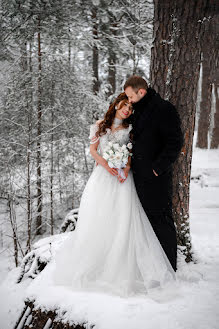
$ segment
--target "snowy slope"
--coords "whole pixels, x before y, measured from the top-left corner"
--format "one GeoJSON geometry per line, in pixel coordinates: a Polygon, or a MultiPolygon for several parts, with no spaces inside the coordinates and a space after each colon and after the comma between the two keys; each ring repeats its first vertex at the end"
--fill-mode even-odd
{"type": "MultiPolygon", "coordinates": [[[[94,324],[96,329],[134,329],[138,328],[153,329],[218,329],[219,317],[219,150],[203,150],[195,149],[192,166],[192,176],[198,178],[191,181],[191,231],[193,247],[197,258],[197,264],[184,264],[179,260],[178,285],[156,294],[152,294],[143,298],[138,297],[128,299],[101,294],[87,293],[74,293],[65,288],[55,288],[51,285],[49,271],[53,269],[53,263],[49,264],[50,268],[46,276],[41,273],[35,280],[27,279],[19,284],[14,284],[18,274],[18,269],[14,269],[9,272],[0,286],[1,305],[0,310],[0,329],[12,329],[23,306],[23,300],[26,296],[36,298],[38,304],[48,309],[54,309],[58,307],[62,310],[68,311],[63,316],[60,312],[60,317],[77,322],[87,322],[88,326],[94,324]],[[36,286],[41,279],[41,292],[36,286]]],[[[1,264],[3,273],[7,272],[8,263],[2,259],[1,264]]]]}

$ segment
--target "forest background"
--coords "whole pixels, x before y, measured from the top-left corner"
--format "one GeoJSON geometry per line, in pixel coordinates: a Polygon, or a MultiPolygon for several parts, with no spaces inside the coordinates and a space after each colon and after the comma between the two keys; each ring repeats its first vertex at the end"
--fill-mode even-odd
{"type": "Polygon", "coordinates": [[[67,213],[71,210],[79,206],[81,194],[93,167],[93,161],[89,154],[89,127],[95,120],[102,118],[110,103],[123,89],[124,83],[128,76],[135,74],[141,75],[165,98],[170,100],[178,108],[182,121],[182,126],[185,138],[185,146],[175,168],[175,179],[182,182],[182,188],[175,184],[175,209],[182,209],[175,218],[178,228],[178,241],[185,253],[187,261],[191,260],[191,245],[189,231],[189,187],[191,176],[191,162],[194,130],[197,129],[197,147],[218,149],[219,142],[218,69],[217,52],[218,42],[216,1],[168,1],[122,0],[116,1],[94,0],[76,1],[58,0],[49,1],[37,0],[2,0],[0,10],[0,83],[1,87],[0,106],[0,196],[1,208],[6,214],[0,224],[0,243],[2,252],[14,259],[16,266],[31,249],[33,243],[42,236],[56,233],[67,213]]]}

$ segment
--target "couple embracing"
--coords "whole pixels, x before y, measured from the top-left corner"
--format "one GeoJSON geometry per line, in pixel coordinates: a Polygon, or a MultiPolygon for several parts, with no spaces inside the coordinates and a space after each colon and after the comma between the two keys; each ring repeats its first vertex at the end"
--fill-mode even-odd
{"type": "Polygon", "coordinates": [[[177,268],[177,250],[176,231],[172,216],[172,165],[176,159],[182,146],[183,140],[178,113],[172,104],[162,99],[154,89],[149,88],[145,80],[139,76],[132,76],[126,81],[123,92],[111,104],[103,119],[96,122],[90,128],[90,153],[97,163],[87,183],[82,195],[76,229],[71,237],[66,240],[58,251],[55,258],[56,268],[53,279],[55,284],[70,286],[73,290],[102,292],[124,296],[146,295],[151,289],[162,286],[175,280],[175,272],[177,268]],[[122,170],[112,166],[105,155],[108,147],[113,144],[122,145],[131,145],[132,149],[122,170]],[[63,266],[66,270],[63,274],[63,266]]]}

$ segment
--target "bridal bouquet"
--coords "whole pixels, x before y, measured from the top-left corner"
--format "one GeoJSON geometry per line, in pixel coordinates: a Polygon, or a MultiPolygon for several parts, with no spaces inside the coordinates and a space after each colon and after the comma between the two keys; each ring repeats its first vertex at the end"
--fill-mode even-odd
{"type": "Polygon", "coordinates": [[[131,142],[126,145],[124,143],[121,147],[118,143],[115,143],[109,142],[103,153],[103,157],[108,163],[109,167],[118,169],[118,174],[124,179],[126,178],[122,169],[123,168],[125,167],[128,161],[128,157],[132,155],[130,151],[132,147],[132,146],[131,142]]]}

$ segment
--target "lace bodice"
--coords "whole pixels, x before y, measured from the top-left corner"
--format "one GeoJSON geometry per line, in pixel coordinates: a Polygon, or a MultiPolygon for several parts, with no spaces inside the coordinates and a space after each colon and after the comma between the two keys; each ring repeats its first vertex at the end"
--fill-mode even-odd
{"type": "Polygon", "coordinates": [[[103,153],[106,147],[110,141],[114,143],[119,143],[120,145],[127,144],[129,141],[129,134],[132,128],[131,123],[128,128],[125,128],[117,130],[113,132],[108,128],[105,130],[107,131],[105,135],[98,137],[95,135],[98,130],[98,121],[90,126],[90,136],[89,134],[90,143],[93,144],[97,142],[99,140],[98,150],[100,155],[103,155],[103,153]]]}

